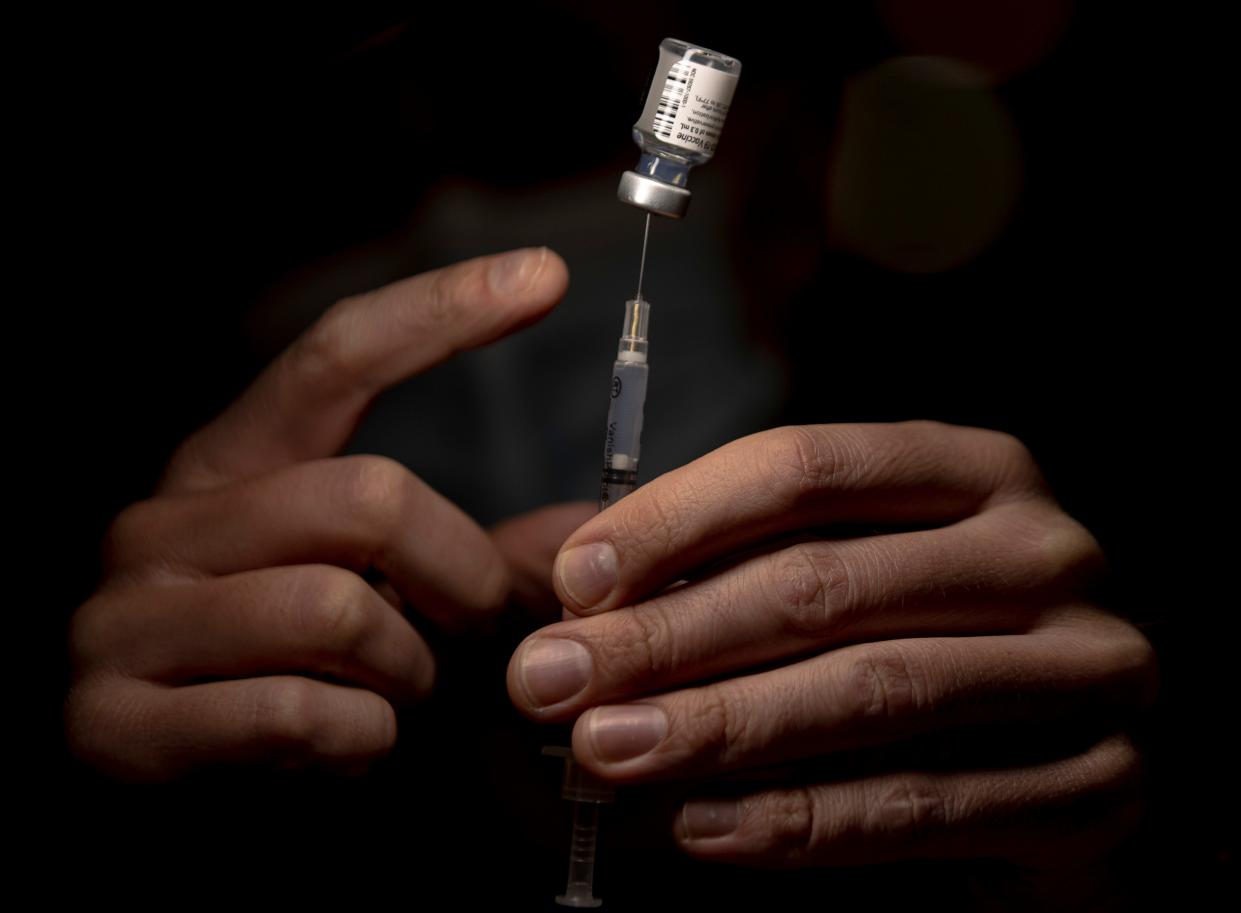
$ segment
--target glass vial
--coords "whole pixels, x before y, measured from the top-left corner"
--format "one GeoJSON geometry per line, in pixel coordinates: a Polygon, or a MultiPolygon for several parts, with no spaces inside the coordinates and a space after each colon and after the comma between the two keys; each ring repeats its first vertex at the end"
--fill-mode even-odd
{"type": "Polygon", "coordinates": [[[686,187],[689,169],[710,160],[716,149],[742,66],[737,59],[669,37],[661,42],[658,62],[643,111],[633,127],[633,137],[642,152],[637,167],[623,175],[618,192],[619,199],[644,210],[672,218],[683,218],[689,205],[690,192],[686,187]]]}

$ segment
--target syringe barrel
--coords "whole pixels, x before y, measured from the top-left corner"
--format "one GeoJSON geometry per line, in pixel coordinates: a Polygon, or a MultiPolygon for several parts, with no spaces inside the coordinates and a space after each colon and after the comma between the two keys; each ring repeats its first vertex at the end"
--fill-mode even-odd
{"type": "Polygon", "coordinates": [[[647,352],[650,303],[640,297],[627,301],[624,320],[611,380],[610,399],[600,495],[600,511],[636,489],[644,406],[648,377],[647,352]]]}
{"type": "Polygon", "coordinates": [[[638,469],[644,406],[649,369],[645,361],[628,360],[621,358],[614,363],[611,384],[611,399],[608,417],[600,495],[600,510],[637,488],[638,469]]]}

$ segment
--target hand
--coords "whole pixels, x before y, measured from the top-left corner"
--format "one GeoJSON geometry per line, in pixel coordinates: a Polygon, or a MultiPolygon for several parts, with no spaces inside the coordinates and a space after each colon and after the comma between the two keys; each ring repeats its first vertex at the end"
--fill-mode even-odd
{"type": "Polygon", "coordinates": [[[541,317],[563,294],[568,276],[562,260],[544,248],[476,259],[338,302],[268,368],[236,402],[178,448],[153,498],[125,509],[108,532],[103,583],[71,622],[72,686],[64,708],[68,743],[78,758],[113,775],[134,779],[167,779],[204,765],[237,762],[355,771],[391,749],[397,734],[394,707],[426,697],[434,680],[434,662],[427,645],[401,611],[403,602],[428,623],[457,627],[492,615],[506,602],[511,582],[505,563],[486,533],[397,462],[373,456],[331,458],[346,442],[371,400],[385,388],[462,350],[489,342],[541,317]],[[374,587],[362,575],[382,575],[374,587]]]}
{"type": "Polygon", "coordinates": [[[1132,822],[1140,758],[1124,729],[1156,688],[1152,649],[1137,629],[1090,602],[1084,591],[1103,565],[1097,542],[1054,503],[1028,451],[1012,437],[996,432],[918,422],[784,428],[744,438],[653,481],[583,525],[567,539],[555,563],[555,592],[576,618],[545,627],[524,641],[509,664],[508,687],[513,702],[533,720],[572,721],[574,754],[593,773],[621,784],[751,773],[748,781],[720,783],[682,806],[673,827],[682,848],[699,858],[762,865],[854,864],[917,857],[993,857],[1050,865],[1115,840],[1132,822]]]}

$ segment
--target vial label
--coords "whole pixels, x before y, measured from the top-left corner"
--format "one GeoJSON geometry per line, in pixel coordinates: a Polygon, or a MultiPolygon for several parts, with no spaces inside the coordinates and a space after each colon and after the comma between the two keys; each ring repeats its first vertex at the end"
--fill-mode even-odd
{"type": "Polygon", "coordinates": [[[685,90],[692,76],[697,75],[692,73],[693,68],[684,60],[679,60],[672,65],[665,78],[663,90],[656,109],[653,126],[653,132],[662,139],[668,140],[676,129],[677,125],[676,117],[685,98],[685,90]]]}
{"type": "Polygon", "coordinates": [[[649,132],[665,143],[711,155],[715,151],[737,82],[736,76],[703,64],[694,63],[661,48],[659,62],[643,113],[635,127],[649,132]]]}

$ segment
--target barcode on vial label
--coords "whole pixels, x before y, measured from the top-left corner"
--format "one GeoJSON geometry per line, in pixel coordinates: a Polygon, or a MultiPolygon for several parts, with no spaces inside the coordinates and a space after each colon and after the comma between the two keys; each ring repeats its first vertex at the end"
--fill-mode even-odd
{"type": "Polygon", "coordinates": [[[654,117],[654,133],[665,140],[670,138],[676,126],[676,116],[685,99],[687,87],[693,74],[694,66],[683,60],[679,60],[669,69],[654,117]]]}

